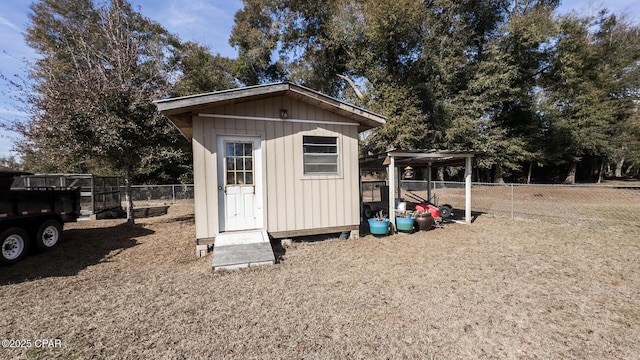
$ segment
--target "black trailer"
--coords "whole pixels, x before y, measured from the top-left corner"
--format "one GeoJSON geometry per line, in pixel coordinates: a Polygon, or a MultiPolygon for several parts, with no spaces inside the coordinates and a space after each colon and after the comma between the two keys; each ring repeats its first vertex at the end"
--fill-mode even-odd
{"type": "Polygon", "coordinates": [[[80,189],[57,189],[50,187],[34,187],[27,189],[11,189],[14,178],[25,174],[14,172],[0,172],[0,263],[15,263],[22,259],[30,249],[45,251],[50,249],[57,245],[61,238],[64,223],[76,221],[80,214],[80,189]]]}
{"type": "Polygon", "coordinates": [[[14,179],[12,187],[12,190],[23,189],[36,189],[45,187],[56,189],[65,189],[80,188],[80,220],[86,220],[96,218],[115,218],[122,217],[123,212],[121,204],[121,199],[119,177],[115,176],[107,176],[88,174],[76,174],[24,174],[14,179]]]}

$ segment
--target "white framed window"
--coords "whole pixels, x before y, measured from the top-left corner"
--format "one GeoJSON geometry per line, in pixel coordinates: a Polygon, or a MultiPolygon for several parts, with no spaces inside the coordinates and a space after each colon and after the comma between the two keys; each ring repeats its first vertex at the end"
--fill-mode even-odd
{"type": "Polygon", "coordinates": [[[339,173],[339,168],[338,163],[339,155],[338,138],[336,137],[324,136],[303,136],[303,157],[304,175],[327,175],[325,174],[336,175],[339,173]]]}

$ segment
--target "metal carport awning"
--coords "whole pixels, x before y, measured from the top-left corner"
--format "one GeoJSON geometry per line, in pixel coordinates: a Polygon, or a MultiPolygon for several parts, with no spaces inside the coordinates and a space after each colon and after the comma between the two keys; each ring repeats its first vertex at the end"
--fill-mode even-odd
{"type": "Polygon", "coordinates": [[[395,200],[398,182],[396,178],[396,170],[398,166],[403,167],[409,165],[414,167],[419,166],[426,167],[429,175],[427,179],[428,183],[428,198],[431,198],[431,171],[432,167],[465,166],[465,224],[471,224],[471,186],[472,160],[475,155],[483,154],[483,151],[473,150],[404,150],[390,149],[384,154],[372,155],[364,157],[360,159],[360,170],[388,170],[389,192],[389,219],[395,226],[395,200]]]}

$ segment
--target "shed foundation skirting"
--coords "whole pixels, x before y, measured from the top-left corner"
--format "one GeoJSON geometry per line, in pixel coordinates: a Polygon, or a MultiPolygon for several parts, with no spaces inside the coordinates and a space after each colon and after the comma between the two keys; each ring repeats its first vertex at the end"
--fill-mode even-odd
{"type": "MultiPolygon", "coordinates": [[[[306,236],[326,234],[346,232],[350,233],[350,238],[359,238],[359,225],[350,225],[348,226],[344,226],[321,228],[307,229],[287,231],[268,232],[271,237],[277,239],[292,237],[306,236]]],[[[208,238],[199,238],[196,242],[196,246],[206,245],[210,247],[214,245],[215,241],[215,237],[210,237],[208,238]]]]}
{"type": "Polygon", "coordinates": [[[215,242],[215,237],[211,237],[207,238],[200,238],[196,240],[196,245],[204,245],[213,246],[215,242]]]}
{"type": "Polygon", "coordinates": [[[274,238],[284,238],[291,237],[308,236],[315,235],[336,233],[343,232],[350,232],[352,237],[359,237],[359,225],[350,225],[346,226],[328,227],[322,228],[306,229],[298,230],[284,231],[268,232],[274,238]]]}
{"type": "Polygon", "coordinates": [[[200,258],[201,257],[207,256],[209,250],[207,245],[196,245],[196,257],[200,258]]]}

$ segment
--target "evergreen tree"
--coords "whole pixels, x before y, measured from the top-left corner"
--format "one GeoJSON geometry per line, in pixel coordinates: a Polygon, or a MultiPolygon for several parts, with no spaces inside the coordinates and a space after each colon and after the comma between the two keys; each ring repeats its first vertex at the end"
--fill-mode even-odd
{"type": "Polygon", "coordinates": [[[282,62],[272,60],[272,55],[278,48],[280,37],[277,26],[280,7],[277,0],[243,0],[244,7],[235,14],[235,23],[229,40],[230,44],[238,48],[239,56],[234,65],[234,73],[239,81],[245,85],[252,85],[283,80],[286,76],[283,71],[282,62]]]}
{"type": "Polygon", "coordinates": [[[633,104],[638,92],[637,29],[614,18],[600,16],[596,22],[576,17],[553,18],[559,0],[416,1],[412,0],[334,0],[323,2],[308,0],[245,0],[245,9],[237,13],[232,42],[241,48],[241,62],[252,76],[245,77],[254,83],[285,78],[372,109],[388,117],[388,124],[371,131],[363,141],[363,152],[382,152],[390,146],[408,148],[480,149],[487,153],[477,163],[483,173],[499,183],[506,177],[530,181],[533,165],[562,164],[573,169],[582,156],[615,158],[620,172],[633,152],[634,140],[633,104]]]}
{"type": "Polygon", "coordinates": [[[612,157],[624,144],[624,136],[615,136],[625,132],[625,128],[636,107],[638,96],[640,49],[638,45],[638,29],[625,24],[620,24],[616,17],[603,11],[595,18],[578,18],[574,16],[566,16],[559,21],[561,30],[553,62],[553,69],[546,88],[546,116],[549,127],[549,151],[558,162],[567,162],[569,169],[564,183],[575,183],[578,163],[584,156],[597,157],[605,159],[612,157]]]}
{"type": "Polygon", "coordinates": [[[447,131],[447,147],[454,147],[462,145],[485,151],[485,156],[478,161],[478,167],[493,171],[494,182],[504,182],[504,176],[521,173],[523,164],[540,155],[535,147],[539,142],[540,123],[535,102],[535,92],[540,83],[541,76],[547,69],[549,51],[545,43],[552,34],[553,28],[552,13],[557,5],[555,1],[529,1],[520,3],[516,2],[504,13],[505,19],[492,35],[485,38],[482,47],[477,49],[478,54],[471,72],[471,78],[467,83],[467,87],[454,95],[448,115],[452,117],[451,126],[447,131]]]}
{"type": "Polygon", "coordinates": [[[171,92],[171,96],[184,96],[196,94],[205,93],[234,88],[238,87],[233,73],[234,69],[234,61],[218,54],[213,56],[209,49],[196,43],[191,42],[187,42],[178,45],[172,61],[177,71],[181,74],[174,86],[171,92]]]}

